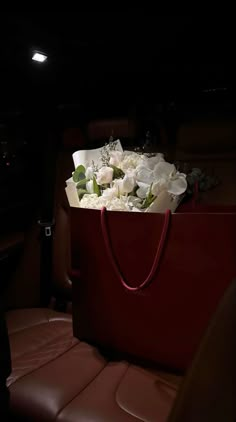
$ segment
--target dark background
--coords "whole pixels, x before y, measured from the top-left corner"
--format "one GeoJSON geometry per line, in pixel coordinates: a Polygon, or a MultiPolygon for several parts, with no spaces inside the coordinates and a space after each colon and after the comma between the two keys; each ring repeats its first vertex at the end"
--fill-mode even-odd
{"type": "Polygon", "coordinates": [[[202,13],[198,15],[160,15],[154,12],[135,8],[124,12],[59,12],[1,13],[0,38],[1,110],[17,107],[21,109],[30,107],[32,103],[71,104],[80,104],[82,108],[95,113],[97,108],[117,108],[146,101],[159,102],[175,100],[180,102],[201,94],[208,89],[218,89],[222,95],[233,91],[235,86],[235,62],[234,58],[235,44],[235,27],[234,16],[220,14],[214,15],[202,13]],[[31,61],[33,49],[38,49],[48,54],[47,63],[39,64],[31,61]]]}
{"type": "Polygon", "coordinates": [[[183,120],[194,118],[198,115],[216,118],[235,114],[235,17],[232,13],[179,15],[161,15],[153,11],[132,8],[125,11],[107,12],[86,11],[74,12],[2,12],[0,28],[0,209],[2,225],[0,231],[32,215],[32,206],[37,208],[40,183],[42,179],[43,161],[48,140],[46,133],[50,126],[62,132],[67,127],[80,127],[85,133],[88,122],[97,118],[123,116],[133,117],[139,122],[140,132],[139,142],[143,142],[146,131],[151,130],[158,140],[160,124],[165,126],[171,142],[176,128],[183,120]],[[33,50],[40,50],[49,56],[45,63],[32,62],[33,50]],[[10,223],[5,225],[6,215],[10,223]]]}

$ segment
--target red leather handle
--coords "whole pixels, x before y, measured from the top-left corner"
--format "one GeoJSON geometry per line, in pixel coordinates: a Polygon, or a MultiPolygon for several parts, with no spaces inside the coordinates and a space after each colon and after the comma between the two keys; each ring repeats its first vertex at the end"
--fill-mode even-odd
{"type": "Polygon", "coordinates": [[[171,212],[170,210],[166,210],[164,219],[164,223],[159,244],[157,250],[151,269],[147,277],[139,286],[133,287],[128,284],[125,280],[118,266],[117,260],[116,260],[107,228],[106,213],[106,209],[104,206],[101,211],[101,224],[103,236],[105,243],[108,255],[115,271],[121,283],[127,290],[132,291],[137,291],[142,289],[146,287],[151,281],[158,267],[165,242],[169,225],[171,212]]]}

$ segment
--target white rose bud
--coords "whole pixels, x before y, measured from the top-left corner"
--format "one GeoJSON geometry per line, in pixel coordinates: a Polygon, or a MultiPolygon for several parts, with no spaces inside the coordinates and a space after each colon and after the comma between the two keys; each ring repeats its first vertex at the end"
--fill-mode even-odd
{"type": "Polygon", "coordinates": [[[93,168],[91,167],[87,167],[85,174],[85,177],[88,179],[93,179],[94,173],[93,168]]]}
{"type": "Polygon", "coordinates": [[[89,180],[86,184],[86,188],[89,194],[94,194],[93,181],[94,180],[89,180]]]}

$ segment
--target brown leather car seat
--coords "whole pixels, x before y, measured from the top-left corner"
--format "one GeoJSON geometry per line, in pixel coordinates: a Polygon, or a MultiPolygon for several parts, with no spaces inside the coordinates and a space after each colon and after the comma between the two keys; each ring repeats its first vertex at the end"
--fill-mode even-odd
{"type": "Polygon", "coordinates": [[[80,342],[72,336],[72,328],[70,316],[65,315],[42,309],[9,311],[7,317],[12,355],[12,365],[13,369],[8,381],[11,397],[11,407],[12,415],[20,417],[26,421],[85,421],[89,420],[110,421],[133,421],[138,420],[165,422],[176,395],[176,391],[180,378],[157,371],[153,371],[136,366],[123,361],[117,362],[108,360],[95,348],[86,343],[80,342]]]}
{"type": "Polygon", "coordinates": [[[187,164],[188,167],[198,167],[211,176],[216,176],[219,180],[219,185],[211,190],[201,194],[201,202],[207,204],[236,205],[236,192],[235,188],[236,180],[236,122],[234,118],[222,119],[214,120],[210,119],[198,119],[182,124],[179,128],[177,132],[176,150],[175,161],[179,162],[183,168],[187,164]]]}
{"type": "Polygon", "coordinates": [[[8,380],[11,396],[11,414],[25,421],[56,421],[65,422],[84,421],[125,422],[138,420],[152,422],[234,422],[236,415],[236,377],[235,364],[236,342],[235,332],[236,328],[236,282],[234,281],[227,290],[211,322],[189,371],[178,396],[177,392],[181,377],[155,370],[151,370],[126,362],[109,361],[95,348],[72,337],[70,317],[53,311],[45,310],[10,311],[7,316],[12,354],[13,370],[8,380]]]}

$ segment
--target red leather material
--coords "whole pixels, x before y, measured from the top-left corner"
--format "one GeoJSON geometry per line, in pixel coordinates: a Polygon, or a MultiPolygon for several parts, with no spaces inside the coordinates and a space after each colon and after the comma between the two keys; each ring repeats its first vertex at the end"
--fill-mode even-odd
{"type": "Polygon", "coordinates": [[[94,421],[111,422],[109,421],[124,422],[144,421],[153,422],[166,422],[176,395],[176,386],[172,384],[167,384],[165,380],[158,376],[154,376],[148,371],[140,371],[135,367],[126,365],[128,363],[109,363],[100,374],[91,384],[62,411],[58,418],[59,422],[94,421]]]}
{"type": "Polygon", "coordinates": [[[9,335],[13,334],[17,332],[25,330],[26,328],[30,328],[36,326],[40,324],[48,323],[54,321],[65,321],[71,324],[71,319],[70,315],[65,314],[53,311],[49,309],[39,308],[35,308],[33,309],[22,309],[9,311],[7,314],[7,323],[9,335]]]}
{"type": "MultiPolygon", "coordinates": [[[[227,213],[205,214],[200,213],[172,214],[166,243],[162,254],[157,273],[148,287],[136,293],[124,288],[114,271],[105,247],[100,221],[100,211],[71,208],[72,269],[80,268],[80,278],[73,283],[74,334],[80,338],[116,350],[182,370],[189,366],[206,326],[222,295],[236,274],[236,247],[235,243],[236,233],[236,214],[227,213]]],[[[115,256],[126,280],[133,286],[139,285],[146,277],[153,263],[164,221],[164,215],[117,212],[107,212],[108,228],[115,256]]]]}
{"type": "Polygon", "coordinates": [[[60,421],[115,421],[119,422],[140,421],[145,421],[165,422],[171,409],[181,377],[174,376],[167,374],[137,367],[124,362],[110,362],[91,346],[72,337],[71,317],[44,309],[27,309],[29,310],[11,311],[7,315],[12,353],[12,375],[7,379],[10,386],[12,414],[25,420],[37,422],[60,421]]]}

